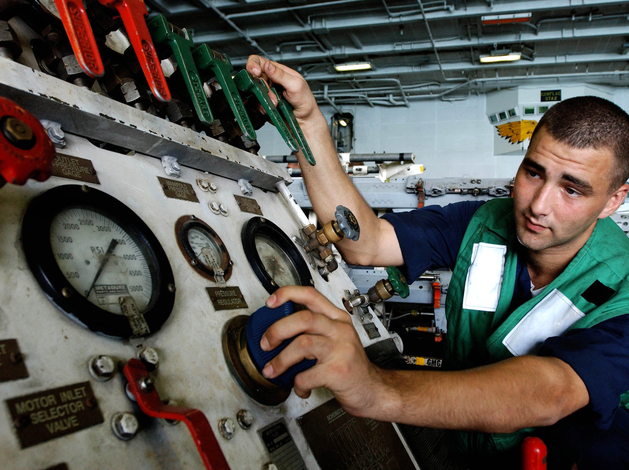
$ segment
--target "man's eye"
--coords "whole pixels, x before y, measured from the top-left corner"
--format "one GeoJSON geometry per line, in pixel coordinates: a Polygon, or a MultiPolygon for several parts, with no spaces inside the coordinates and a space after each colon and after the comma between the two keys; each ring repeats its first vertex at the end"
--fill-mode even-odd
{"type": "Polygon", "coordinates": [[[536,177],[540,175],[535,171],[533,170],[526,170],[528,175],[531,177],[536,177]]]}
{"type": "Polygon", "coordinates": [[[573,196],[577,196],[580,195],[580,192],[572,188],[568,187],[566,189],[566,193],[569,195],[573,196]]]}

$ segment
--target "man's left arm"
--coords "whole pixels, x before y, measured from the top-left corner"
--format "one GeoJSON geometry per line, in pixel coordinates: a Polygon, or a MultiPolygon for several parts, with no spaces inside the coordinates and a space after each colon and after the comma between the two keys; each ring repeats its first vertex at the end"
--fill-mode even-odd
{"type": "Polygon", "coordinates": [[[495,364],[457,372],[413,371],[394,371],[381,369],[369,362],[348,314],[334,306],[313,288],[283,287],[270,296],[267,306],[276,307],[289,300],[305,306],[307,310],[298,312],[272,325],[262,338],[261,345],[264,349],[273,349],[285,339],[299,335],[286,349],[265,367],[262,373],[271,378],[278,376],[289,367],[303,359],[317,359],[316,365],[295,377],[295,393],[306,398],[312,389],[324,386],[329,389],[348,413],[358,416],[428,427],[505,433],[528,427],[547,426],[587,405],[589,400],[588,392],[583,382],[567,363],[553,357],[524,356],[508,359],[495,364]]]}

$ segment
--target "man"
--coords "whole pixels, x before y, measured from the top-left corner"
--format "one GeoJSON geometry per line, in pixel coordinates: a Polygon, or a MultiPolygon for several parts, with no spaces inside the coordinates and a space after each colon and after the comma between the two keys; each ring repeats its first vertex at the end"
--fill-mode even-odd
{"type": "Polygon", "coordinates": [[[316,158],[316,168],[301,161],[302,172],[316,213],[322,221],[331,218],[337,203],[351,208],[361,225],[360,241],[339,243],[339,249],[350,264],[404,266],[411,280],[430,267],[443,266],[454,268],[447,301],[448,331],[447,358],[452,372],[386,371],[373,366],[367,359],[348,316],[311,288],[284,287],[271,296],[266,305],[276,307],[290,299],[308,308],[274,324],[261,339],[262,349],[273,349],[284,339],[299,335],[294,342],[264,368],[263,374],[272,379],[303,358],[317,359],[317,365],[295,377],[295,393],[306,398],[314,387],[328,387],[348,413],[388,421],[455,430],[455,443],[470,459],[471,465],[492,462],[510,465],[523,436],[532,433],[542,434],[549,447],[550,468],[629,468],[629,412],[625,407],[629,385],[629,240],[608,217],[623,203],[629,189],[629,117],[611,102],[590,96],[558,103],[541,119],[515,180],[514,198],[425,209],[378,219],[343,173],[325,122],[304,79],[288,68],[253,55],[246,65],[251,73],[282,85],[316,158]]]}

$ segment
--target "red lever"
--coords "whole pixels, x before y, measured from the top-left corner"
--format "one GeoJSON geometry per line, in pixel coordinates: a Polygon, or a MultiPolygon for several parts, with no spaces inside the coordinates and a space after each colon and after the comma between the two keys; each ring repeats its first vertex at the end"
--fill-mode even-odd
{"type": "Polygon", "coordinates": [[[143,412],[152,417],[181,421],[185,422],[189,429],[196,444],[205,466],[209,470],[229,470],[228,464],[205,416],[200,410],[168,405],[164,405],[158,394],[151,385],[147,385],[150,376],[142,361],[135,359],[130,359],[124,367],[124,373],[129,382],[129,388],[143,412]]]}
{"type": "Polygon", "coordinates": [[[55,154],[54,146],[40,122],[32,115],[12,101],[8,99],[0,97],[0,188],[7,182],[19,185],[25,184],[28,178],[33,178],[39,181],[44,181],[50,177],[52,170],[52,160],[55,154]]]}
{"type": "Polygon", "coordinates": [[[523,442],[521,449],[521,470],[547,470],[547,447],[541,439],[537,437],[526,437],[523,442]]]}
{"type": "Polygon", "coordinates": [[[152,92],[157,99],[163,102],[169,102],[172,98],[165,78],[151,37],[146,24],[145,17],[149,14],[143,0],[97,0],[102,4],[111,8],[115,8],[119,12],[128,35],[152,92]]]}
{"type": "Polygon", "coordinates": [[[93,32],[82,0],[54,0],[73,50],[79,64],[88,76],[95,78],[103,76],[104,72],[104,68],[93,32]]]}
{"type": "Polygon", "coordinates": [[[440,282],[436,281],[432,283],[434,299],[434,308],[437,309],[441,307],[441,293],[440,282]]]}

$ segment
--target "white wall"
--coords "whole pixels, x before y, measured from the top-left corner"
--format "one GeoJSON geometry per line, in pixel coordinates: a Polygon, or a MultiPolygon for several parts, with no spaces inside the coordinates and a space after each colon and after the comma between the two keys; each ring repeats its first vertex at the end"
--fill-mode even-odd
{"type": "MultiPolygon", "coordinates": [[[[411,106],[390,108],[361,106],[344,107],[342,111],[354,114],[355,138],[354,153],[411,152],[416,155],[416,162],[426,166],[425,178],[459,177],[493,177],[506,178],[513,177],[523,155],[494,155],[494,135],[496,131],[487,118],[486,95],[471,96],[465,101],[445,102],[437,99],[411,102],[411,106]]],[[[270,123],[258,131],[262,155],[287,155],[291,153],[270,123]]],[[[608,98],[629,112],[629,90],[625,88],[604,88],[614,94],[608,98]]],[[[323,111],[329,122],[334,110],[324,106],[323,111]]]]}

